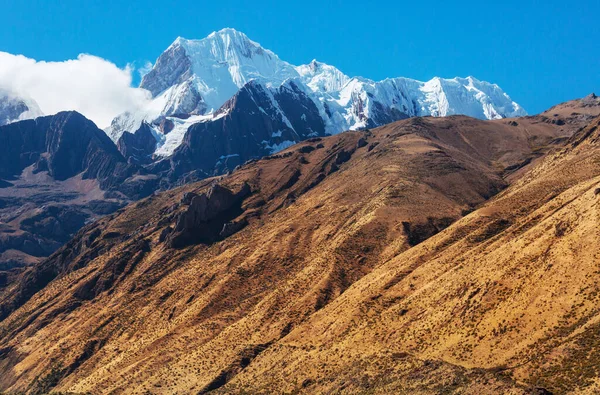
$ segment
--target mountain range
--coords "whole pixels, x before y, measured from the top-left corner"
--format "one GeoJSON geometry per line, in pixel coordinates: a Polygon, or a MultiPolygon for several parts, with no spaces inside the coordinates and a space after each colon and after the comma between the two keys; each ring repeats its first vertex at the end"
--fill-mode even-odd
{"type": "Polygon", "coordinates": [[[0,262],[7,267],[24,267],[49,255],[86,223],[154,192],[229,172],[248,161],[271,155],[301,141],[354,129],[363,130],[413,116],[463,114],[482,119],[500,119],[504,117],[525,115],[524,110],[510,99],[498,86],[471,78],[435,79],[425,83],[405,78],[395,78],[377,82],[362,78],[350,78],[334,67],[315,61],[303,66],[293,66],[234,29],[224,29],[201,40],[177,39],[158,59],[151,70],[142,79],[140,88],[148,90],[153,98],[145,108],[136,113],[125,113],[117,117],[105,131],[110,139],[104,137],[99,129],[81,114],[66,112],[44,117],[34,100],[16,92],[0,92],[0,134],[8,142],[2,147],[4,164],[0,171],[1,182],[0,198],[4,202],[0,214],[5,225],[0,231],[0,262]],[[28,118],[37,118],[24,122],[16,122],[28,118]]]}
{"type": "Polygon", "coordinates": [[[337,134],[343,131],[374,127],[412,116],[442,116],[461,114],[483,119],[494,119],[527,115],[525,111],[497,86],[471,77],[450,79],[434,78],[426,83],[406,78],[392,78],[377,82],[359,77],[350,78],[334,67],[314,60],[307,65],[293,66],[234,29],[222,29],[201,40],[177,39],[158,59],[151,70],[143,77],[140,87],[149,91],[154,99],[146,108],[135,113],[125,113],[117,117],[106,131],[116,144],[125,131],[135,134],[143,122],[147,122],[155,139],[144,152],[144,156],[153,156],[155,160],[175,156],[194,134],[190,127],[200,130],[218,130],[230,135],[230,142],[224,145],[207,137],[206,145],[216,145],[215,156],[204,160],[202,171],[209,173],[221,172],[224,166],[221,157],[228,158],[229,166],[242,163],[254,156],[270,154],[309,137],[337,134]],[[262,129],[244,136],[238,134],[236,125],[241,122],[254,129],[262,129]],[[242,140],[254,155],[241,151],[235,142],[242,140]],[[236,113],[244,113],[243,120],[236,113]]]}
{"type": "Polygon", "coordinates": [[[538,115],[529,115],[496,85],[469,77],[422,82],[401,77],[377,81],[348,76],[332,66],[315,61],[299,66],[290,65],[234,29],[223,29],[201,40],[176,39],[143,77],[140,86],[153,97],[142,110],[119,114],[105,131],[75,110],[45,116],[34,100],[19,92],[0,90],[0,394],[173,394],[323,393],[424,394],[592,394],[600,392],[600,288],[597,283],[600,233],[600,99],[594,94],[557,105],[538,115]]]}

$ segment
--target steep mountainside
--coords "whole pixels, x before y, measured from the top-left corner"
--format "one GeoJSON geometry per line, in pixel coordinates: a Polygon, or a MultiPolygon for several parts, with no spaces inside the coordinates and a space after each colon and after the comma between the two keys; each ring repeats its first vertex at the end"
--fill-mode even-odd
{"type": "MultiPolygon", "coordinates": [[[[573,137],[566,148],[550,155],[521,179],[482,207],[421,244],[394,257],[351,286],[347,291],[263,353],[222,388],[224,393],[240,391],[261,392],[275,385],[283,391],[294,390],[299,382],[307,383],[306,391],[363,390],[374,386],[382,393],[410,390],[410,383],[390,381],[386,370],[398,364],[403,368],[414,358],[447,363],[465,368],[478,368],[480,372],[496,372],[506,379],[538,387],[538,393],[598,393],[600,311],[598,307],[600,172],[600,119],[596,118],[591,125],[573,137]]],[[[446,383],[452,389],[468,383],[464,379],[446,383]]],[[[421,376],[424,369],[416,365],[421,376]]],[[[407,370],[414,373],[414,365],[407,370]]]]}
{"type": "MultiPolygon", "coordinates": [[[[401,272],[378,292],[447,292],[443,281],[433,290],[422,283],[440,270],[411,277],[411,270],[427,263],[436,251],[422,247],[455,231],[449,230],[483,215],[480,209],[451,225],[507,186],[509,178],[532,167],[536,156],[555,147],[568,122],[559,125],[548,118],[485,121],[459,116],[444,118],[412,118],[367,132],[349,132],[326,138],[312,138],[270,157],[244,164],[230,175],[209,179],[147,198],[85,227],[78,235],[44,262],[34,265],[18,280],[4,289],[0,304],[0,389],[41,393],[50,390],[101,393],[105,392],[200,393],[216,390],[231,392],[271,390],[317,392],[372,390],[416,392],[434,388],[455,388],[469,393],[526,392],[533,388],[525,376],[512,377],[476,359],[471,363],[443,351],[453,344],[428,341],[447,332],[428,334],[427,323],[405,332],[403,325],[384,328],[377,317],[385,312],[402,322],[429,318],[440,326],[457,312],[445,306],[446,299],[436,299],[443,310],[425,310],[406,304],[404,295],[369,298],[367,305],[360,303],[380,278],[401,272]],[[427,252],[405,268],[402,261],[416,250],[427,252]],[[373,352],[364,352],[359,333],[376,345],[373,352]],[[408,336],[391,345],[383,341],[396,334],[391,327],[408,336]]],[[[515,223],[509,218],[475,228],[464,242],[482,243],[515,223]]],[[[500,196],[509,196],[526,181],[518,181],[500,196]]],[[[463,281],[480,281],[470,271],[463,281]]],[[[488,307],[504,306],[492,299],[488,307]]],[[[438,248],[452,248],[450,241],[438,248]]]]}
{"type": "MultiPolygon", "coordinates": [[[[223,123],[218,115],[231,110],[233,99],[237,111],[248,114],[264,113],[244,120],[245,124],[254,129],[264,128],[275,131],[256,143],[256,138],[249,136],[238,143],[246,148],[245,156],[262,157],[266,147],[285,147],[311,136],[331,135],[344,131],[375,127],[413,116],[462,114],[482,119],[495,119],[526,115],[525,111],[497,86],[471,77],[448,79],[435,78],[427,83],[405,78],[395,78],[377,82],[360,77],[350,78],[334,67],[316,61],[297,67],[290,65],[243,34],[232,29],[224,29],[201,40],[187,40],[180,37],[159,57],[151,71],[144,76],[140,86],[153,94],[153,100],[146,108],[136,113],[125,113],[117,117],[106,131],[116,143],[125,131],[134,132],[145,122],[153,129],[153,139],[146,144],[155,146],[153,153],[156,160],[173,156],[176,150],[192,137],[186,135],[192,129],[219,130],[213,141],[204,141],[205,146],[196,148],[200,150],[211,150],[218,157],[242,156],[236,146],[224,141],[228,135],[243,134],[236,122],[223,123]],[[252,102],[235,100],[236,96],[245,95],[259,88],[261,92],[252,96],[252,102]]],[[[224,167],[214,161],[208,171],[215,176],[224,167]]]]}

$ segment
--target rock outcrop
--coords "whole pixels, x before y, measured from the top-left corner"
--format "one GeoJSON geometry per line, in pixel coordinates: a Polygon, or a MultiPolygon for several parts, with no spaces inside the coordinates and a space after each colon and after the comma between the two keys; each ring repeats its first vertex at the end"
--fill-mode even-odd
{"type": "Polygon", "coordinates": [[[119,151],[130,163],[134,163],[140,165],[152,162],[152,156],[156,148],[157,142],[153,135],[150,127],[146,122],[142,122],[140,128],[132,133],[126,131],[122,134],[117,143],[117,147],[119,151]]]}
{"type": "Polygon", "coordinates": [[[167,239],[170,246],[174,248],[180,248],[190,244],[201,242],[209,243],[228,236],[242,229],[242,221],[235,223],[228,222],[242,214],[241,203],[251,192],[250,186],[246,182],[236,194],[218,184],[214,184],[207,193],[202,193],[198,195],[189,193],[184,196],[181,204],[187,207],[178,215],[173,233],[167,239]]]}

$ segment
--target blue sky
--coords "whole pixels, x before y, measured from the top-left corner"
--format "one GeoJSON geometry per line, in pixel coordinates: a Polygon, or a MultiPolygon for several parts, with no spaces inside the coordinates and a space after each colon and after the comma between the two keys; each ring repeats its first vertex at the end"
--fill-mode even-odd
{"type": "Polygon", "coordinates": [[[506,0],[501,2],[469,1],[460,2],[380,1],[375,4],[364,1],[226,1],[106,0],[2,0],[2,22],[0,26],[0,50],[37,59],[58,61],[75,58],[79,53],[88,53],[108,59],[121,67],[132,62],[139,66],[154,60],[176,37],[201,38],[224,27],[234,27],[293,64],[307,63],[314,58],[336,66],[350,76],[359,75],[374,79],[398,76],[427,80],[435,76],[448,77],[472,75],[480,79],[497,83],[530,113],[539,112],[556,103],[585,95],[593,91],[600,94],[600,30],[597,19],[600,14],[600,2],[587,0],[571,3],[563,1],[518,1],[506,0]]]}

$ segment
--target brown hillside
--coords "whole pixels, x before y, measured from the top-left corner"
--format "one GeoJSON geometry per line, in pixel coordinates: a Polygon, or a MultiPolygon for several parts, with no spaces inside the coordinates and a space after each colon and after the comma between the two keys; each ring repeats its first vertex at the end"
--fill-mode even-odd
{"type": "Polygon", "coordinates": [[[367,389],[362,382],[367,381],[383,392],[412,389],[403,383],[385,381],[382,365],[395,367],[393,355],[404,355],[423,360],[441,361],[468,369],[475,368],[555,393],[598,393],[600,330],[599,289],[597,278],[599,272],[600,142],[599,119],[574,137],[567,148],[547,158],[523,178],[484,206],[433,237],[380,266],[357,282],[338,298],[267,351],[224,387],[225,392],[243,388],[253,391],[263,390],[280,382],[310,382],[314,391],[347,390],[351,392],[367,389]],[[308,369],[307,366],[323,366],[327,369],[308,369]]]}
{"type": "MultiPolygon", "coordinates": [[[[580,126],[576,122],[559,124],[537,117],[487,122],[462,117],[409,119],[367,132],[352,132],[302,143],[274,156],[245,165],[227,177],[207,180],[140,201],[83,229],[74,239],[47,260],[35,265],[0,294],[0,389],[41,393],[50,389],[75,392],[180,393],[216,391],[232,392],[289,391],[324,392],[338,391],[427,392],[451,388],[471,393],[528,392],[537,384],[560,387],[540,375],[549,358],[534,359],[527,347],[532,341],[542,341],[555,320],[563,319],[549,299],[539,299],[541,312],[529,325],[518,326],[522,339],[506,328],[512,315],[538,313],[525,307],[526,295],[541,293],[546,297],[563,289],[551,281],[547,287],[534,286],[538,272],[510,259],[526,251],[517,241],[545,221],[521,228],[517,226],[547,202],[559,202],[563,194],[595,177],[594,144],[579,130],[566,149],[554,154],[491,202],[447,228],[455,220],[478,207],[531,166],[535,158],[559,145],[580,126]],[[502,248],[515,248],[516,254],[493,257],[502,247],[490,245],[503,236],[502,248]],[[567,164],[578,171],[567,172],[567,164]]],[[[559,305],[566,310],[582,296],[569,287],[571,298],[559,305]]],[[[564,269],[556,262],[549,270],[566,283],[564,269]]],[[[567,228],[558,240],[585,240],[567,228]]],[[[541,344],[551,354],[557,350],[549,341],[541,344]]],[[[546,241],[542,234],[531,243],[546,241]]],[[[570,281],[579,281],[579,269],[570,281]]]]}
{"type": "Polygon", "coordinates": [[[600,98],[593,93],[583,98],[562,103],[552,107],[539,115],[554,119],[568,119],[567,123],[577,120],[590,120],[590,118],[600,115],[600,98]]]}

